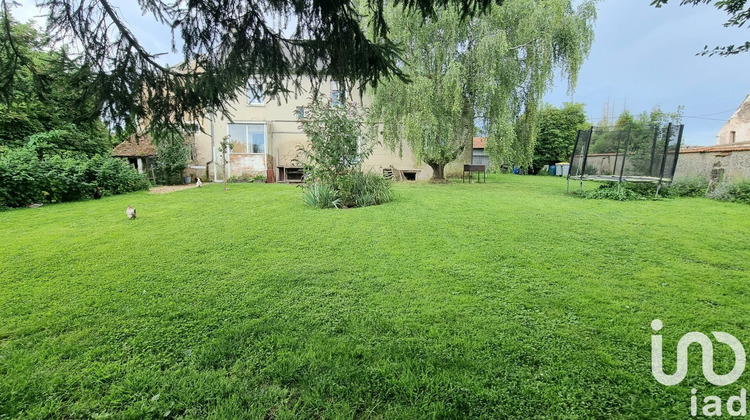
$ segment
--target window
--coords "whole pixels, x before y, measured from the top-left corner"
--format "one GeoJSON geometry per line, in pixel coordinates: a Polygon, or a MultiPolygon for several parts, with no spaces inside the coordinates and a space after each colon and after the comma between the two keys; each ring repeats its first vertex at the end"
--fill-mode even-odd
{"type": "Polygon", "coordinates": [[[346,96],[344,86],[339,86],[338,82],[332,81],[331,84],[331,97],[333,105],[338,105],[345,104],[346,96]]]}
{"type": "Polygon", "coordinates": [[[730,143],[735,143],[736,139],[736,131],[731,131],[730,134],[730,143]]]}
{"type": "Polygon", "coordinates": [[[264,101],[263,88],[262,83],[256,80],[252,80],[248,83],[247,94],[248,100],[248,104],[253,105],[264,105],[264,101]]]}
{"type": "Polygon", "coordinates": [[[200,132],[201,128],[201,126],[197,123],[186,123],[183,128],[186,135],[187,134],[194,134],[200,132]]]}
{"type": "Polygon", "coordinates": [[[265,153],[265,128],[263,124],[228,124],[228,132],[229,136],[234,145],[231,153],[235,154],[265,153]]]}
{"type": "Polygon", "coordinates": [[[305,108],[302,106],[298,106],[297,108],[296,106],[295,114],[298,120],[304,120],[305,118],[305,108]]]}

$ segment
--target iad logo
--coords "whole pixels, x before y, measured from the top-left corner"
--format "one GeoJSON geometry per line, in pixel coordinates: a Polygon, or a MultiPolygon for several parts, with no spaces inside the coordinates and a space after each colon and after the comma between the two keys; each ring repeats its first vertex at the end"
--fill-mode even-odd
{"type": "MultiPolygon", "coordinates": [[[[680,339],[677,346],[677,367],[674,374],[665,374],[663,370],[663,362],[662,335],[652,335],[652,373],[655,379],[662,384],[669,386],[679,384],[686,376],[688,369],[688,349],[691,344],[696,343],[700,345],[702,350],[702,366],[703,374],[707,381],[716,386],[724,386],[734,383],[743,374],[746,364],[746,353],[741,343],[733,335],[723,332],[711,332],[718,342],[726,344],[733,350],[735,357],[734,368],[726,375],[717,375],[714,371],[713,345],[708,336],[699,332],[689,332],[680,339]]],[[[656,319],[651,322],[652,329],[657,332],[663,328],[662,320],[656,319]]]]}

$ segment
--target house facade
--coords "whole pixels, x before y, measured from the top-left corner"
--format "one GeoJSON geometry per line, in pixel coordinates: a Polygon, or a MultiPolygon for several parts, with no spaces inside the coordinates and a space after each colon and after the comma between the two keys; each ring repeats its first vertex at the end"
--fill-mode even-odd
{"type": "MultiPolygon", "coordinates": [[[[194,158],[189,170],[192,175],[217,181],[223,180],[225,176],[242,178],[261,174],[267,177],[268,182],[293,182],[301,180],[302,169],[296,160],[299,156],[298,148],[308,141],[301,128],[300,119],[304,117],[302,108],[311,102],[311,94],[291,95],[288,100],[264,97],[262,84],[251,79],[245,92],[228,108],[233,109],[231,120],[220,115],[208,115],[196,123],[201,127],[191,137],[194,149],[194,158]],[[228,135],[234,147],[223,160],[219,144],[228,135]]],[[[387,174],[398,174],[398,180],[426,180],[432,177],[432,169],[421,161],[417,161],[411,149],[405,144],[401,155],[382,146],[382,142],[378,142],[371,157],[363,163],[363,170],[387,174]]],[[[335,82],[324,82],[320,88],[320,94],[337,101],[345,96],[335,82]]],[[[461,164],[471,162],[471,138],[467,138],[467,147],[464,155],[446,170],[460,171],[461,164]]],[[[312,92],[312,85],[309,81],[302,85],[306,92],[312,92]]],[[[365,96],[362,100],[364,107],[372,103],[371,97],[365,96]]]]}
{"type": "Polygon", "coordinates": [[[717,145],[723,145],[750,142],[750,95],[747,95],[743,102],[720,130],[717,135],[717,145]]]}

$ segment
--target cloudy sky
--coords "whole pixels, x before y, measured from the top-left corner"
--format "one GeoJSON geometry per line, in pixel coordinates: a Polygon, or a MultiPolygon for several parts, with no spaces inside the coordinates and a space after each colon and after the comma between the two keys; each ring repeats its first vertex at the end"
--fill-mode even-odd
{"type": "MultiPolygon", "coordinates": [[[[750,38],[748,29],[722,27],[727,15],[711,6],[678,6],[678,0],[659,9],[649,6],[650,0],[604,0],[599,3],[596,36],[590,55],[581,72],[576,90],[571,97],[567,91],[567,84],[561,80],[544,99],[555,106],[570,101],[585,103],[589,119],[595,123],[600,119],[606,103],[618,114],[625,108],[636,114],[658,105],[665,111],[675,111],[679,105],[684,105],[685,141],[689,145],[715,144],[717,131],[750,92],[750,53],[727,57],[702,57],[694,55],[706,45],[710,46],[742,43],[750,38]]],[[[169,33],[142,16],[132,0],[124,1],[120,2],[120,11],[136,33],[150,50],[168,52],[170,48],[169,33]]],[[[24,21],[41,13],[34,5],[34,0],[23,0],[14,13],[17,19],[24,21]]],[[[180,58],[173,56],[166,59],[174,65],[180,58]]]]}
{"type": "Polygon", "coordinates": [[[649,6],[650,0],[604,0],[599,5],[595,31],[596,37],[590,55],[581,72],[577,88],[572,97],[567,94],[567,85],[561,81],[544,99],[555,106],[570,101],[585,103],[590,120],[595,123],[600,120],[604,106],[609,103],[618,115],[625,107],[634,114],[649,110],[656,104],[666,111],[675,111],[680,104],[684,106],[685,141],[690,145],[715,144],[717,132],[750,92],[750,53],[727,57],[708,57],[694,56],[707,44],[711,46],[743,43],[750,38],[749,29],[723,28],[727,15],[711,6],[678,6],[679,0],[672,0],[670,4],[659,9],[649,6]]]}

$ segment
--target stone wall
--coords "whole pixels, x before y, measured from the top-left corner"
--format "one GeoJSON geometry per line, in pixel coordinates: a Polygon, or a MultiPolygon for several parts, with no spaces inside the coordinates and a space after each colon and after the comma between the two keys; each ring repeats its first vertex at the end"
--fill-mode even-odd
{"type": "Polygon", "coordinates": [[[675,178],[690,176],[700,176],[708,179],[718,177],[722,180],[729,181],[746,180],[750,179],[750,144],[746,147],[739,147],[731,148],[715,146],[692,150],[688,149],[681,150],[675,175],[675,178]]]}

